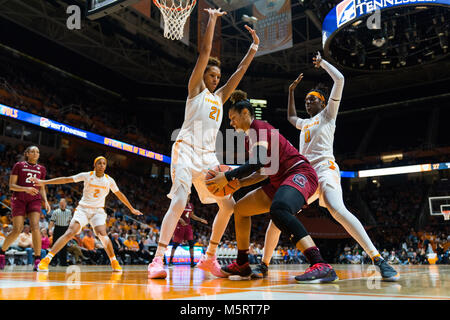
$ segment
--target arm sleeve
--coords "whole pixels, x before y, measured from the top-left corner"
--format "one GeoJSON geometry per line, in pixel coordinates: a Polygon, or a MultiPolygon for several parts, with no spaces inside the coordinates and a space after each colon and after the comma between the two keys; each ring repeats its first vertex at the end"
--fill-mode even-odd
{"type": "Polygon", "coordinates": [[[85,181],[88,176],[89,176],[89,172],[85,172],[72,176],[72,177],[75,183],[76,182],[85,181]]]}
{"type": "Polygon", "coordinates": [[[326,114],[331,118],[336,118],[338,111],[341,99],[345,81],[344,77],[341,72],[325,60],[321,60],[321,67],[330,75],[334,82],[334,83],[327,106],[325,110],[326,114]]]}
{"type": "Polygon", "coordinates": [[[229,181],[235,178],[238,179],[246,177],[263,167],[267,163],[268,155],[268,149],[265,145],[257,144],[253,147],[249,161],[237,168],[230,171],[225,172],[225,176],[227,179],[229,181]]]}

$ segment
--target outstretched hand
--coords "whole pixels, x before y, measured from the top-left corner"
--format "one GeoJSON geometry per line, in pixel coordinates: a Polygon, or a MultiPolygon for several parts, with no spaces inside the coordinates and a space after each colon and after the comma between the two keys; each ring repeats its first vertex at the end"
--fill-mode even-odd
{"type": "Polygon", "coordinates": [[[289,90],[291,91],[294,90],[301,81],[303,77],[303,73],[301,73],[295,81],[294,79],[294,82],[289,86],[289,90]]]}
{"type": "Polygon", "coordinates": [[[258,35],[257,36],[256,31],[247,25],[243,26],[248,30],[252,37],[253,41],[253,42],[255,45],[259,45],[259,40],[260,42],[258,35]]]}
{"type": "Polygon", "coordinates": [[[219,17],[226,14],[228,13],[224,11],[222,13],[221,8],[216,9],[210,8],[205,9],[203,10],[209,13],[210,17],[219,17]]]}
{"type": "Polygon", "coordinates": [[[132,214],[137,215],[143,215],[143,213],[138,210],[133,208],[134,209],[130,210],[132,214]]]}
{"type": "Polygon", "coordinates": [[[29,179],[35,186],[40,187],[46,185],[43,182],[43,180],[41,180],[35,177],[30,177],[30,179],[29,179]]]}
{"type": "Polygon", "coordinates": [[[316,57],[313,57],[313,63],[316,68],[320,68],[320,64],[322,60],[322,58],[320,53],[318,50],[316,57]]]}

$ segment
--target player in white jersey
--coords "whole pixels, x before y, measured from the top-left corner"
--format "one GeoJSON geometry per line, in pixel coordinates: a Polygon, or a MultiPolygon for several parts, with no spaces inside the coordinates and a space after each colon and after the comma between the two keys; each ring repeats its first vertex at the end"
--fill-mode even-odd
{"type": "MultiPolygon", "coordinates": [[[[327,208],[331,214],[362,247],[366,251],[380,271],[383,279],[387,281],[395,281],[399,279],[399,275],[381,256],[373,244],[359,220],[345,207],[343,200],[339,168],[335,161],[333,150],[334,135],[337,116],[344,85],[344,76],[333,66],[322,58],[319,52],[313,59],[316,68],[322,67],[333,78],[334,84],[327,104],[326,100],[327,92],[322,86],[311,90],[305,98],[305,106],[310,118],[304,119],[297,117],[294,98],[294,90],[303,78],[303,73],[290,85],[287,115],[289,122],[301,131],[299,152],[307,158],[317,173],[319,180],[319,186],[316,193],[307,202],[311,203],[319,198],[319,205],[327,208]]],[[[263,259],[261,263],[254,270],[254,276],[263,277],[267,275],[267,270],[274,250],[278,242],[281,231],[271,221],[266,233],[263,259]]]]}
{"type": "Polygon", "coordinates": [[[227,13],[217,9],[205,9],[209,15],[209,19],[204,36],[203,42],[199,49],[199,56],[188,83],[188,97],[186,102],[185,117],[182,127],[172,148],[171,176],[172,182],[172,187],[168,196],[171,202],[162,222],[158,247],[153,260],[148,267],[148,277],[152,279],[166,278],[167,274],[163,266],[163,256],[186,204],[187,198],[191,191],[192,183],[196,189],[202,204],[217,203],[220,208],[214,220],[212,232],[206,255],[198,262],[198,267],[219,276],[224,276],[221,271],[215,255],[218,244],[232,214],[235,202],[232,197],[220,198],[212,196],[207,189],[204,181],[205,173],[219,164],[215,152],[216,137],[222,121],[223,111],[223,105],[229,98],[231,94],[236,88],[247,70],[258,48],[259,39],[254,30],[245,25],[253,39],[253,43],[237,69],[224,86],[216,90],[221,77],[220,61],[210,57],[215,26],[217,18],[227,13]]]}
{"type": "Polygon", "coordinates": [[[95,233],[102,243],[104,248],[110,259],[113,271],[120,272],[122,270],[115,256],[112,244],[107,234],[106,227],[106,214],[104,210],[105,199],[111,190],[122,203],[126,205],[133,214],[138,215],[142,215],[142,213],[131,205],[126,197],[119,189],[114,179],[105,173],[107,162],[106,158],[99,156],[94,161],[94,171],[80,173],[76,175],[68,177],[62,177],[46,180],[42,180],[34,178],[33,182],[38,186],[44,186],[50,184],[63,184],[83,181],[84,185],[82,198],[79,202],[67,231],[53,245],[46,257],[42,259],[38,266],[38,271],[48,271],[48,266],[52,259],[76,234],[80,233],[83,227],[90,223],[95,233]]]}

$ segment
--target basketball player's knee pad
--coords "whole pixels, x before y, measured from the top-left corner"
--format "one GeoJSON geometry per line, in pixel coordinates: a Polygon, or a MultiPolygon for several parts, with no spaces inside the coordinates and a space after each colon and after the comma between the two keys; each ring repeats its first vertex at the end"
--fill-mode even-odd
{"type": "Polygon", "coordinates": [[[290,235],[290,239],[294,245],[301,239],[309,235],[303,225],[295,216],[296,212],[293,212],[289,205],[283,201],[274,201],[271,206],[270,211],[270,216],[272,220],[275,224],[281,231],[290,235]]]}

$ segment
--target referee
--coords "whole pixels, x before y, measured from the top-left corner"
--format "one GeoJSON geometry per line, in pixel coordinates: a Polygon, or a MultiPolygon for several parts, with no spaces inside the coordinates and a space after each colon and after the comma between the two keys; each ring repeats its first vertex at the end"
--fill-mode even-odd
{"type": "MultiPolygon", "coordinates": [[[[59,203],[59,208],[54,210],[51,217],[48,230],[50,235],[53,235],[53,244],[65,233],[69,226],[70,222],[72,218],[72,211],[69,209],[67,209],[67,203],[65,198],[62,198],[59,203]],[[54,226],[54,230],[52,231],[53,226],[54,226]]],[[[65,245],[57,255],[59,262],[60,266],[68,266],[67,259],[67,246],[65,245]]],[[[54,259],[55,263],[58,259],[54,259]]]]}

